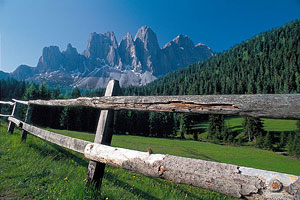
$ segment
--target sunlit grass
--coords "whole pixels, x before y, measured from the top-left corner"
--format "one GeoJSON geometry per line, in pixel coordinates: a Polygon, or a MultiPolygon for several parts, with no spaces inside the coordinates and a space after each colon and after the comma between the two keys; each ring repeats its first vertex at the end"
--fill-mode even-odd
{"type": "MultiPolygon", "coordinates": [[[[65,149],[39,139],[33,136],[29,135],[25,143],[20,143],[20,132],[18,129],[15,134],[11,135],[6,132],[6,124],[1,124],[0,143],[0,199],[3,197],[13,199],[107,199],[233,199],[223,195],[191,186],[185,185],[178,185],[169,181],[148,177],[125,170],[109,166],[106,167],[105,175],[101,190],[97,190],[91,186],[87,187],[85,185],[88,161],[80,154],[65,149]]],[[[112,141],[112,145],[125,148],[146,151],[149,146],[154,152],[228,163],[239,165],[287,173],[291,174],[300,175],[300,161],[268,151],[250,147],[238,147],[188,140],[155,138],[121,135],[114,135],[112,141]]],[[[94,140],[94,134],[74,131],[47,129],[54,132],[90,141],[94,140]]],[[[231,118],[229,122],[234,126],[239,126],[242,118],[231,118]]],[[[284,131],[291,130],[294,126],[292,121],[292,125],[280,128],[284,131]]],[[[270,127],[273,127],[272,123],[276,124],[276,121],[266,120],[265,126],[268,122],[270,127]]]]}
{"type": "MultiPolygon", "coordinates": [[[[88,162],[82,155],[65,149],[49,143],[30,135],[29,134],[26,143],[20,143],[20,131],[16,129],[15,134],[11,135],[6,132],[6,124],[1,124],[0,132],[0,199],[63,199],[67,200],[72,199],[112,199],[116,200],[123,199],[134,199],[138,200],[143,199],[151,199],[155,200],[162,199],[233,199],[217,193],[186,185],[178,185],[169,181],[148,177],[125,170],[109,166],[107,166],[101,190],[97,190],[91,186],[87,187],[85,185],[88,162]]],[[[73,136],[77,135],[81,138],[86,138],[93,139],[93,135],[86,133],[72,132],[62,131],[65,133],[73,136]]],[[[117,143],[114,138],[112,143],[117,143]]],[[[142,141],[149,138],[141,138],[142,141]]],[[[118,138],[122,139],[123,135],[118,138]]],[[[132,138],[128,137],[129,141],[132,138]]]]}

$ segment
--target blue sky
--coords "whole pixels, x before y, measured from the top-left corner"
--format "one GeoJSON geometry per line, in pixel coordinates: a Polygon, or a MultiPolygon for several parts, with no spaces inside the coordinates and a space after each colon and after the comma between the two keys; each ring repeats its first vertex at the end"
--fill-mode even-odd
{"type": "Polygon", "coordinates": [[[179,34],[187,34],[195,43],[202,42],[211,47],[214,52],[221,52],[255,35],[279,26],[296,19],[300,19],[300,0],[184,0],[0,0],[0,44],[1,48],[0,57],[0,70],[11,72],[22,63],[35,67],[41,54],[44,46],[57,45],[63,51],[70,42],[80,53],[86,48],[88,37],[91,32],[103,33],[107,31],[114,31],[118,41],[128,32],[134,36],[138,28],[144,25],[150,26],[156,33],[161,47],[179,34]]]}

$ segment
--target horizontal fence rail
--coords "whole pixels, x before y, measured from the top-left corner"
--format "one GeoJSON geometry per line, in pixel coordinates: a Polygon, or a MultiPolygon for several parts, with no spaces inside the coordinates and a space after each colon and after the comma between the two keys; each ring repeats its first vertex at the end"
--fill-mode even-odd
{"type": "Polygon", "coordinates": [[[0,114],[0,117],[11,117],[13,115],[10,115],[0,114]]]}
{"type": "Polygon", "coordinates": [[[78,139],[58,134],[30,125],[15,118],[9,116],[8,120],[14,123],[19,127],[20,127],[24,130],[33,135],[47,141],[72,150],[80,153],[84,153],[85,146],[90,142],[87,141],[78,139]]]}
{"type": "MultiPolygon", "coordinates": [[[[0,101],[0,104],[13,106],[16,104],[14,102],[6,101],[0,101]]],[[[0,114],[0,117],[10,117],[13,115],[10,115],[0,114]]]]}
{"type": "Polygon", "coordinates": [[[14,102],[4,101],[0,101],[0,105],[1,104],[14,105],[15,103],[14,102]]]}
{"type": "Polygon", "coordinates": [[[223,114],[247,116],[289,119],[300,119],[300,94],[266,94],[262,95],[211,95],[179,96],[122,96],[98,97],[88,98],[84,97],[76,99],[60,100],[48,100],[14,101],[25,104],[30,104],[46,106],[81,106],[97,108],[105,110],[109,109],[116,110],[156,111],[165,112],[176,112],[202,114],[223,114]]]}
{"type": "Polygon", "coordinates": [[[277,199],[295,199],[296,195],[299,195],[300,177],[293,175],[244,167],[228,164],[189,158],[164,154],[155,154],[121,148],[107,146],[65,136],[41,129],[9,116],[8,120],[14,123],[19,127],[36,136],[47,141],[77,152],[83,153],[85,157],[91,160],[107,164],[126,169],[149,176],[156,177],[169,180],[175,183],[186,184],[192,185],[240,198],[277,199]]]}
{"type": "Polygon", "coordinates": [[[296,119],[300,119],[300,94],[284,94],[252,95],[212,95],[190,96],[118,96],[119,82],[113,80],[108,83],[104,97],[100,97],[56,100],[36,100],[24,101],[12,99],[15,102],[4,102],[0,101],[0,104],[8,104],[14,106],[11,115],[0,115],[4,117],[8,117],[8,132],[13,133],[15,125],[23,129],[21,141],[25,141],[28,133],[47,141],[77,152],[82,153],[90,162],[88,168],[87,182],[94,181],[99,187],[103,178],[105,164],[107,164],[126,169],[149,176],[161,178],[177,183],[187,184],[211,190],[239,198],[256,199],[300,199],[300,177],[298,176],[222,163],[162,154],[154,154],[152,151],[144,152],[114,147],[110,147],[114,114],[113,110],[127,110],[146,111],[169,112],[177,112],[195,114],[223,114],[247,116],[277,118],[296,119]],[[54,133],[37,127],[30,124],[32,112],[35,106],[80,106],[97,108],[102,110],[99,119],[94,142],[90,142],[54,133]],[[17,119],[19,104],[23,104],[27,105],[25,121],[17,119]]]}

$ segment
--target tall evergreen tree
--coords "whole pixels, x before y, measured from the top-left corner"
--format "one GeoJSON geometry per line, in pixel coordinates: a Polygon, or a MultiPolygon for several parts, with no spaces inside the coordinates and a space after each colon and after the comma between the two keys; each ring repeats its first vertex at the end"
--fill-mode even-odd
{"type": "Polygon", "coordinates": [[[189,133],[191,129],[191,121],[189,116],[185,114],[181,114],[180,117],[179,126],[179,130],[181,138],[183,139],[185,138],[185,134],[189,133]]]}
{"type": "Polygon", "coordinates": [[[243,130],[245,134],[246,135],[248,136],[248,140],[249,142],[255,140],[259,135],[263,135],[264,131],[263,130],[263,125],[260,119],[259,118],[249,117],[244,117],[243,126],[243,130]]]}
{"type": "Polygon", "coordinates": [[[225,123],[224,116],[222,115],[210,115],[209,118],[208,136],[208,138],[215,140],[223,140],[224,138],[225,123]]]}

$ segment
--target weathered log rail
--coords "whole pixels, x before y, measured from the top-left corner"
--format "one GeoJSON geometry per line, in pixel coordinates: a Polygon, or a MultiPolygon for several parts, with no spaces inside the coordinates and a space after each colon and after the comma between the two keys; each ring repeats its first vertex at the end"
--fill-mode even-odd
{"type": "Polygon", "coordinates": [[[12,133],[14,125],[23,129],[22,140],[25,140],[28,133],[47,141],[83,154],[88,159],[97,164],[90,163],[88,178],[101,184],[101,180],[103,176],[105,164],[116,166],[149,176],[161,178],[172,181],[176,183],[192,185],[240,198],[255,199],[300,199],[300,177],[298,176],[228,164],[181,157],[161,154],[155,154],[120,148],[113,147],[109,147],[112,134],[111,129],[111,123],[112,113],[106,111],[101,113],[96,134],[96,138],[94,143],[62,135],[47,131],[29,124],[33,106],[85,106],[108,110],[129,110],[150,111],[177,112],[203,114],[232,114],[244,116],[248,116],[278,118],[300,119],[300,94],[260,95],[220,95],[198,96],[178,96],[156,97],[111,97],[114,93],[114,87],[118,86],[118,82],[113,81],[108,84],[107,92],[105,97],[89,98],[82,98],[67,100],[53,100],[45,101],[41,100],[25,101],[14,100],[14,103],[8,105],[14,105],[12,114],[7,116],[10,123],[8,130],[12,133]],[[18,104],[24,104],[28,106],[25,122],[16,118],[18,104]]]}
{"type": "Polygon", "coordinates": [[[4,104],[5,106],[5,104],[13,106],[15,103],[14,102],[4,101],[0,101],[0,104],[4,104]]]}
{"type": "Polygon", "coordinates": [[[43,100],[33,100],[27,102],[30,104],[48,106],[83,106],[96,108],[105,110],[109,109],[116,110],[156,111],[165,112],[176,112],[200,114],[224,114],[259,117],[277,118],[300,119],[300,94],[263,94],[259,95],[218,95],[172,96],[128,96],[98,97],[88,98],[84,97],[76,99],[62,100],[51,100],[47,101],[43,100]]]}

